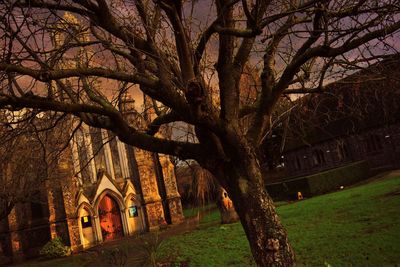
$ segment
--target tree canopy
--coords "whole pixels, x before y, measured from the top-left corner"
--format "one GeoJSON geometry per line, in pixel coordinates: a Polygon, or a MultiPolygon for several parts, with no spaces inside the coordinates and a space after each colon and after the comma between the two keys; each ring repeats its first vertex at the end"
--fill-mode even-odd
{"type": "Polygon", "coordinates": [[[274,110],[281,97],[293,94],[324,91],[327,83],[369,65],[390,54],[397,53],[400,5],[399,0],[353,0],[225,0],[207,1],[127,0],[116,1],[98,0],[5,0],[0,3],[0,30],[2,51],[0,57],[0,108],[14,110],[24,108],[35,110],[50,110],[74,115],[88,125],[113,131],[122,141],[146,150],[173,155],[184,159],[193,158],[213,173],[232,198],[250,242],[255,259],[259,265],[287,266],[293,263],[293,255],[270,199],[263,188],[260,165],[263,158],[258,149],[268,136],[274,124],[274,110]],[[144,129],[128,121],[121,110],[127,92],[137,96],[137,89],[150,99],[155,115],[144,129]],[[194,126],[197,142],[185,142],[168,139],[156,134],[162,125],[180,121],[194,126]],[[248,72],[253,79],[242,80],[248,72]],[[249,218],[253,218],[259,225],[253,224],[249,218]]]}

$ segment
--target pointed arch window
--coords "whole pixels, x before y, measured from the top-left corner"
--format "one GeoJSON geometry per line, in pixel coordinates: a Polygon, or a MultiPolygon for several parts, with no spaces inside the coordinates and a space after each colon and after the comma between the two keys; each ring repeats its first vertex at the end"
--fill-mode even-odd
{"type": "Polygon", "coordinates": [[[95,161],[96,170],[98,171],[100,169],[106,170],[106,161],[105,157],[103,140],[101,132],[101,129],[92,127],[90,127],[90,134],[92,142],[92,148],[95,161]]]}
{"type": "Polygon", "coordinates": [[[108,135],[110,139],[110,143],[109,141],[111,153],[115,176],[116,180],[118,178],[122,178],[122,168],[120,159],[118,149],[117,137],[112,132],[108,131],[108,135]]]}
{"type": "Polygon", "coordinates": [[[320,149],[315,149],[317,150],[313,150],[312,157],[313,161],[313,165],[315,166],[319,166],[325,163],[326,163],[324,152],[320,149]]]}
{"type": "Polygon", "coordinates": [[[383,148],[382,142],[380,136],[376,134],[370,134],[366,139],[366,146],[367,152],[374,152],[381,151],[383,148]]]}
{"type": "Polygon", "coordinates": [[[90,181],[91,175],[90,169],[89,167],[90,159],[88,156],[88,149],[89,145],[87,142],[88,139],[84,137],[85,133],[82,129],[78,129],[75,135],[75,140],[77,145],[78,155],[80,170],[81,175],[84,183],[90,181]]]}

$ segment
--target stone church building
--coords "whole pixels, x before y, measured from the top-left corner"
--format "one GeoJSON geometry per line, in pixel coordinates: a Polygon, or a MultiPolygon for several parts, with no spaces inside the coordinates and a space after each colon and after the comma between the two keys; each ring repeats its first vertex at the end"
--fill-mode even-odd
{"type": "MultiPolygon", "coordinates": [[[[71,247],[72,251],[79,251],[100,243],[143,232],[157,230],[167,225],[180,223],[183,219],[181,202],[177,187],[173,165],[168,156],[156,154],[132,147],[121,142],[112,133],[105,130],[92,128],[86,125],[82,125],[76,129],[72,139],[64,150],[58,157],[55,165],[51,166],[51,173],[44,183],[38,183],[37,194],[30,201],[17,204],[9,215],[7,219],[0,222],[0,248],[4,258],[17,260],[37,255],[41,247],[52,238],[61,237],[64,243],[71,247]]],[[[131,114],[138,114],[131,109],[131,114]]],[[[66,132],[65,129],[55,129],[66,132]]]]}
{"type": "MultiPolygon", "coordinates": [[[[19,259],[37,255],[41,247],[52,238],[59,237],[74,251],[85,249],[97,244],[146,231],[153,231],[170,224],[180,223],[183,219],[181,201],[177,188],[174,167],[168,156],[153,153],[134,148],[123,143],[109,131],[90,127],[84,124],[77,128],[78,122],[74,122],[73,118],[67,117],[68,126],[60,126],[53,131],[64,133],[63,138],[73,137],[68,143],[51,168],[51,175],[39,186],[35,197],[24,203],[17,204],[5,220],[0,221],[0,260],[19,259]]],[[[133,99],[125,96],[125,100],[120,103],[120,109],[132,124],[143,123],[143,117],[134,110],[133,99]]],[[[62,27],[70,27],[75,24],[79,26],[79,21],[67,12],[62,20],[69,22],[66,26],[62,22],[55,25],[55,35],[53,39],[54,47],[61,46],[64,39],[62,27]]],[[[78,62],[63,57],[60,61],[60,65],[80,64],[90,56],[79,54],[78,62]]],[[[83,35],[76,38],[87,38],[83,35]]],[[[48,146],[55,147],[55,143],[48,146]]]]}

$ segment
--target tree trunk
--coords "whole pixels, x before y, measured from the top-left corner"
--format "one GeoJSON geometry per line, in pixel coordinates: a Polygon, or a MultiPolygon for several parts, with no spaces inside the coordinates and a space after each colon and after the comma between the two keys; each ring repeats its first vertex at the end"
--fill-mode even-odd
{"type": "Polygon", "coordinates": [[[266,191],[262,177],[261,170],[255,154],[247,153],[242,151],[241,153],[236,153],[236,158],[218,169],[214,169],[215,175],[227,191],[234,204],[236,210],[248,239],[253,256],[258,266],[266,267],[267,266],[294,266],[295,262],[294,253],[288,241],[287,234],[278,217],[272,200],[266,191]]]}
{"type": "Polygon", "coordinates": [[[236,208],[249,241],[252,253],[255,260],[259,266],[294,266],[294,253],[288,241],[287,234],[278,217],[272,201],[263,188],[254,188],[244,197],[239,202],[236,208]]]}

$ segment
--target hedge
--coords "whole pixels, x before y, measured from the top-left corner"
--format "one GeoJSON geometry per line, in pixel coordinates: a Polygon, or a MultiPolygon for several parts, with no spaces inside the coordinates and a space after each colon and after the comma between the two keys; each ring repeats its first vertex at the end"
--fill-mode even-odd
{"type": "Polygon", "coordinates": [[[337,168],[311,175],[293,179],[282,182],[270,184],[266,186],[268,192],[273,199],[278,200],[286,200],[295,199],[297,196],[297,192],[301,192],[303,196],[307,197],[321,194],[336,190],[340,188],[340,186],[345,186],[350,185],[367,178],[370,176],[370,170],[366,161],[360,161],[341,167],[337,168]]]}

